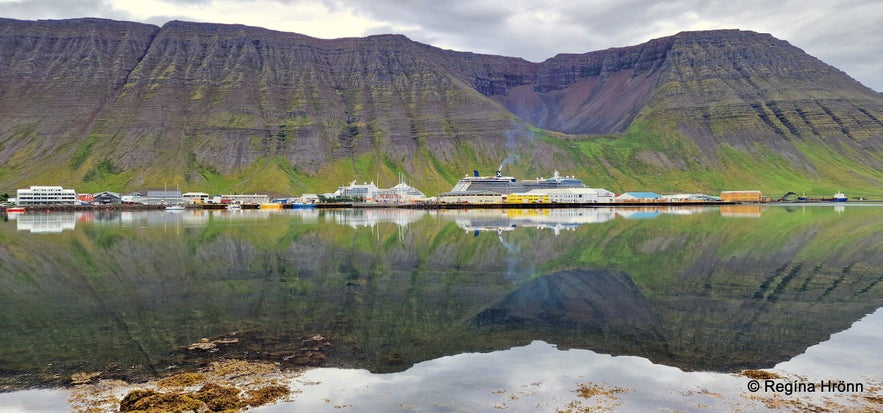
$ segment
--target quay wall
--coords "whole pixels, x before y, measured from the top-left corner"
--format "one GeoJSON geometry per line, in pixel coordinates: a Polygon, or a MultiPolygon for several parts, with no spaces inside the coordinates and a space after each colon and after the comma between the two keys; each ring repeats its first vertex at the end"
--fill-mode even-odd
{"type": "Polygon", "coordinates": [[[20,206],[28,212],[59,211],[101,211],[105,210],[124,211],[136,211],[159,210],[164,210],[166,206],[162,205],[125,204],[109,204],[105,205],[34,205],[20,206]]]}

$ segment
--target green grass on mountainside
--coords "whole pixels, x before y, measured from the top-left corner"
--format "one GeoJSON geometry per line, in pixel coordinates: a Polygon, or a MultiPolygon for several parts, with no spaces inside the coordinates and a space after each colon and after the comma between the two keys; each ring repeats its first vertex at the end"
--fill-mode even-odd
{"type": "Polygon", "coordinates": [[[883,172],[862,164],[846,153],[835,153],[828,147],[806,142],[794,142],[796,146],[816,168],[815,172],[803,171],[769,148],[759,144],[749,154],[725,144],[718,146],[718,166],[712,167],[698,163],[699,149],[677,133],[657,130],[638,120],[626,133],[614,136],[569,138],[562,139],[540,131],[538,135],[544,142],[554,145],[569,154],[573,163],[586,166],[577,176],[591,186],[605,188],[618,193],[628,191],[652,191],[661,193],[682,192],[699,192],[715,194],[725,190],[760,190],[771,199],[777,199],[789,191],[813,197],[830,197],[837,191],[844,191],[852,198],[883,199],[883,172]],[[649,155],[657,159],[661,158],[670,161],[669,166],[662,162],[648,163],[641,157],[649,155]]]}
{"type": "MultiPolygon", "coordinates": [[[[748,151],[721,143],[717,148],[717,159],[704,161],[697,146],[676,131],[639,118],[622,134],[603,136],[565,135],[532,128],[532,143],[504,149],[505,154],[516,160],[509,167],[513,176],[520,179],[547,175],[552,168],[581,179],[589,186],[603,188],[619,193],[630,191],[653,191],[659,193],[692,192],[715,194],[725,190],[760,190],[771,199],[777,199],[789,191],[813,197],[828,197],[841,190],[851,198],[883,199],[883,171],[861,163],[855,148],[833,149],[821,141],[791,141],[811,165],[795,165],[760,142],[748,151]]],[[[199,191],[213,194],[259,192],[279,194],[325,193],[352,182],[373,182],[380,187],[391,187],[401,179],[431,196],[448,191],[457,180],[477,168],[486,174],[500,166],[500,153],[485,156],[467,139],[453,138],[453,153],[435,154],[423,143],[410,155],[385,153],[379,149],[334,160],[315,173],[304,173],[282,156],[265,157],[225,175],[209,165],[198,161],[186,141],[179,147],[163,148],[157,156],[164,164],[124,171],[101,144],[100,135],[93,134],[73,148],[68,148],[69,159],[59,152],[54,160],[38,166],[23,161],[40,149],[32,144],[22,145],[0,169],[0,178],[9,181],[10,176],[27,175],[33,178],[18,186],[58,184],[85,192],[111,191],[124,192],[147,187],[177,187],[184,191],[199,191]]],[[[248,119],[236,118],[228,120],[238,125],[248,119]]]]}

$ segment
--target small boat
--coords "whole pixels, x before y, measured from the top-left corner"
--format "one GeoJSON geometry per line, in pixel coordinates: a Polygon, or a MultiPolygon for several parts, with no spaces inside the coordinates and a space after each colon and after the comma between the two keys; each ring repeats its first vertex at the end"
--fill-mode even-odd
{"type": "Polygon", "coordinates": [[[228,204],[226,208],[229,211],[238,211],[242,209],[241,205],[239,204],[228,204]]]}
{"type": "Polygon", "coordinates": [[[183,211],[186,209],[185,206],[181,205],[172,205],[165,207],[165,210],[170,211],[183,211]]]}
{"type": "Polygon", "coordinates": [[[16,206],[10,206],[5,208],[6,213],[23,213],[27,211],[24,207],[16,206]]]}

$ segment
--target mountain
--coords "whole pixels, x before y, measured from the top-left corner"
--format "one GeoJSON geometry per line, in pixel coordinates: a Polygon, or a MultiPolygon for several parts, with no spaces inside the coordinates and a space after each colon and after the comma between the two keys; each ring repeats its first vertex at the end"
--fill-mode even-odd
{"type": "Polygon", "coordinates": [[[839,188],[854,196],[883,196],[883,97],[834,68],[769,35],[736,30],[686,32],[638,45],[580,54],[561,54],[538,64],[515,58],[443,50],[395,35],[325,40],[253,27],[173,21],[161,26],[97,19],[30,21],[0,20],[0,192],[38,184],[62,184],[82,191],[125,190],[171,185],[214,193],[231,191],[324,192],[357,178],[391,186],[402,174],[430,196],[446,190],[463,174],[477,168],[490,172],[510,160],[508,174],[523,178],[549,174],[556,169],[617,192],[634,189],[701,191],[753,188],[773,194],[796,190],[826,196],[839,188]]]}

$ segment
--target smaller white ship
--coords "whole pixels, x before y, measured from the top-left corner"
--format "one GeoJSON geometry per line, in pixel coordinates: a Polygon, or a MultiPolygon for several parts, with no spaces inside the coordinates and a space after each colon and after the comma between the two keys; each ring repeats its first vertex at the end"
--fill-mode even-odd
{"type": "Polygon", "coordinates": [[[828,199],[828,201],[833,202],[847,202],[848,198],[845,194],[841,192],[837,192],[832,198],[828,199]]]}

